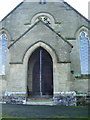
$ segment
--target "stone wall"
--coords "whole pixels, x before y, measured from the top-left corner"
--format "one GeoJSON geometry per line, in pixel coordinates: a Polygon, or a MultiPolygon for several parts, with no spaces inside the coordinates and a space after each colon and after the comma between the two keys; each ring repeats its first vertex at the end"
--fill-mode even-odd
{"type": "Polygon", "coordinates": [[[68,40],[73,46],[72,50],[70,54],[71,64],[71,71],[75,72],[74,73],[74,74],[81,73],[80,60],[80,53],[79,42],[81,41],[77,40],[77,38],[74,40],[68,40]]]}
{"type": "Polygon", "coordinates": [[[76,104],[77,102],[76,97],[76,93],[72,91],[68,91],[70,92],[58,92],[56,96],[54,97],[54,101],[55,105],[66,106],[76,106],[78,104],[76,104]]]}
{"type": "Polygon", "coordinates": [[[54,72],[54,94],[58,93],[56,92],[65,91],[70,91],[70,86],[71,78],[70,67],[70,63],[59,63],[57,64],[56,65],[56,70],[54,72]]]}
{"type": "MultiPolygon", "coordinates": [[[[43,23],[41,22],[37,23],[34,27],[33,25],[33,28],[26,32],[26,34],[25,34],[13,44],[9,47],[9,49],[11,56],[10,62],[13,63],[22,63],[26,53],[29,49],[32,49],[33,45],[34,47],[36,43],[37,45],[40,41],[42,44],[46,44],[45,45],[50,47],[55,53],[57,57],[57,62],[67,62],[69,61],[70,63],[70,54],[72,47],[72,45],[66,41],[61,37],[58,35],[52,30],[43,23]],[[16,54],[19,53],[19,55],[16,54]]],[[[44,48],[47,50],[47,47],[44,48]]],[[[39,45],[38,47],[40,47],[39,45]]]]}
{"type": "Polygon", "coordinates": [[[26,92],[26,88],[27,80],[26,75],[27,77],[27,73],[25,73],[25,66],[22,65],[24,64],[11,64],[10,67],[10,78],[8,78],[7,89],[8,92],[26,92]]]}
{"type": "MultiPolygon", "coordinates": [[[[10,92],[25,92],[27,95],[27,83],[28,85],[27,76],[27,68],[28,70],[27,66],[28,64],[26,63],[24,64],[11,64],[10,67],[10,79],[8,80],[7,87],[7,91],[10,92]]],[[[53,66],[53,80],[54,84],[53,88],[54,92],[53,94],[57,93],[55,92],[64,91],[70,91],[71,74],[70,69],[70,63],[55,63],[54,61],[53,66]]],[[[28,83],[31,84],[33,83],[28,83]]]]}
{"type": "Polygon", "coordinates": [[[39,4],[39,2],[31,2],[33,3],[29,2],[23,2],[16,8],[18,9],[16,9],[4,19],[3,19],[2,23],[2,27],[8,30],[6,31],[9,31],[10,35],[12,39],[12,40],[16,40],[18,38],[30,27],[32,18],[33,18],[33,16],[39,13],[48,13],[54,17],[55,23],[54,27],[55,31],[60,32],[61,35],[65,37],[63,38],[68,38],[72,37],[70,38],[76,37],[74,36],[75,34],[77,29],[81,27],[83,25],[87,26],[88,28],[88,24],[86,20],[86,19],[81,16],[75,11],[67,4],[63,2],[62,3],[60,2],[61,3],[55,2],[50,2],[46,4],[39,4]],[[17,26],[19,27],[16,27],[17,26]]]}
{"type": "Polygon", "coordinates": [[[25,104],[26,102],[26,93],[24,92],[6,92],[4,96],[3,97],[3,102],[11,104],[25,104]]]}
{"type": "Polygon", "coordinates": [[[88,93],[89,90],[90,92],[89,83],[89,79],[75,79],[72,84],[71,87],[72,90],[75,91],[83,93],[88,93]]]}
{"type": "Polygon", "coordinates": [[[9,99],[11,103],[12,102],[19,101],[17,100],[22,101],[24,100],[27,93],[27,68],[28,60],[33,52],[36,48],[41,46],[42,47],[50,54],[53,60],[53,67],[54,95],[58,92],[64,91],[62,92],[71,91],[76,91],[87,92],[88,90],[88,80],[82,79],[76,79],[71,76],[71,73],[72,69],[75,73],[80,73],[80,63],[78,42],[76,39],[76,34],[79,29],[83,26],[89,27],[88,26],[88,21],[79,14],[74,10],[67,4],[65,2],[59,3],[54,3],[56,2],[49,3],[42,5],[38,3],[24,2],[23,2],[15,9],[4,19],[0,22],[0,29],[5,28],[3,29],[7,30],[10,37],[9,42],[10,47],[9,45],[8,56],[11,58],[8,58],[7,67],[8,71],[7,78],[4,76],[0,76],[0,94],[5,94],[5,92],[7,92],[4,99],[9,99]],[[36,15],[41,13],[44,14],[51,14],[49,15],[53,17],[53,26],[51,26],[51,28],[40,22],[32,27],[32,20],[36,15]],[[19,95],[13,94],[18,92],[25,92],[24,96],[23,97],[20,93],[19,95]],[[74,46],[71,53],[72,44],[74,46]],[[56,34],[59,33],[59,35],[56,34]]]}
{"type": "Polygon", "coordinates": [[[6,83],[6,78],[3,74],[2,77],[0,74],[0,102],[2,100],[2,96],[5,94],[6,90],[7,82],[6,83]]]}

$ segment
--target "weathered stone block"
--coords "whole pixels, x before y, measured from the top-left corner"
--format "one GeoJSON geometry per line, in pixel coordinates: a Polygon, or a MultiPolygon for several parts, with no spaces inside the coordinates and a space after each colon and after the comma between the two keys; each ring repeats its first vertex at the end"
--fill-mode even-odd
{"type": "Polygon", "coordinates": [[[57,105],[64,106],[76,106],[76,101],[77,103],[76,98],[76,93],[74,92],[58,92],[57,95],[52,99],[54,99],[54,103],[57,105]]]}

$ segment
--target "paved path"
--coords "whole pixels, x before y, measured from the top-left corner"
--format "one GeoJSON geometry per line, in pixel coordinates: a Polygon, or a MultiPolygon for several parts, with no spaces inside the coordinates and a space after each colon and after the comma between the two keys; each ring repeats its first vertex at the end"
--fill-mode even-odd
{"type": "Polygon", "coordinates": [[[70,117],[74,117],[72,118],[77,117],[88,117],[88,108],[84,107],[72,107],[56,106],[42,106],[38,105],[40,106],[36,105],[15,105],[7,104],[3,104],[2,107],[3,114],[6,115],[13,117],[28,118],[56,118],[61,116],[70,117]]]}

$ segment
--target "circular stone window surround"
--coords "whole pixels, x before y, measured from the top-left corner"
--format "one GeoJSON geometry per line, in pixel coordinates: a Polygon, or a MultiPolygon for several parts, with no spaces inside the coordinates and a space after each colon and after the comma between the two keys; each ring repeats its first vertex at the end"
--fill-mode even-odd
{"type": "Polygon", "coordinates": [[[40,18],[44,23],[45,22],[46,25],[48,21],[48,23],[49,23],[52,28],[53,28],[55,24],[55,20],[54,19],[50,14],[46,13],[41,13],[37,14],[33,17],[31,21],[31,25],[33,25],[38,21],[39,21],[40,18]],[[46,21],[44,21],[44,20],[45,20],[46,21]]]}

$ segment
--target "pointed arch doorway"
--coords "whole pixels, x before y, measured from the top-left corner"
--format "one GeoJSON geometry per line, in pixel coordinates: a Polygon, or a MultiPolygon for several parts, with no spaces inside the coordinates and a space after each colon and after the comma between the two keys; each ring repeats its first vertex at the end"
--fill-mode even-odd
{"type": "Polygon", "coordinates": [[[44,48],[40,47],[36,49],[32,54],[29,59],[28,64],[28,80],[27,89],[28,97],[41,97],[39,98],[46,97],[52,97],[53,95],[53,63],[52,59],[50,55],[44,48]]]}

